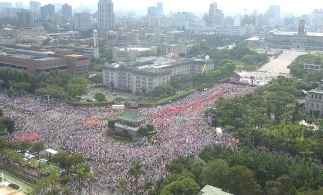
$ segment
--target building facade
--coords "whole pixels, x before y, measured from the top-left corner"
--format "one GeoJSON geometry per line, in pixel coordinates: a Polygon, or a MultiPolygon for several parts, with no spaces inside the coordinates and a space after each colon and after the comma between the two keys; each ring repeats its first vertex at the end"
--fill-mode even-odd
{"type": "Polygon", "coordinates": [[[310,72],[317,71],[321,70],[322,65],[320,62],[319,64],[313,63],[305,63],[304,66],[304,71],[308,73],[310,72]]]}
{"type": "Polygon", "coordinates": [[[98,5],[98,26],[100,29],[111,30],[115,28],[115,17],[113,4],[112,0],[99,0],[98,5]]]}
{"type": "Polygon", "coordinates": [[[154,90],[155,87],[162,85],[168,84],[172,76],[183,75],[190,75],[197,72],[201,72],[206,63],[205,71],[209,71],[214,69],[214,62],[205,62],[205,60],[195,60],[193,61],[186,61],[175,63],[171,62],[168,64],[160,63],[162,64],[147,63],[149,64],[136,64],[132,65],[118,64],[105,65],[103,69],[103,85],[110,88],[115,88],[123,90],[130,90],[133,94],[140,93],[146,93],[154,90]]]}
{"type": "Polygon", "coordinates": [[[48,5],[45,5],[40,8],[41,16],[43,19],[50,20],[55,18],[55,5],[50,4],[46,4],[48,5]]]}
{"type": "Polygon", "coordinates": [[[75,30],[78,30],[83,31],[88,30],[92,28],[91,20],[91,16],[90,13],[86,12],[81,12],[83,13],[75,13],[74,16],[74,20],[75,30]]]}
{"type": "Polygon", "coordinates": [[[305,20],[300,20],[299,23],[298,32],[288,32],[272,31],[268,33],[267,34],[265,39],[266,43],[267,46],[273,48],[289,49],[306,50],[322,50],[323,48],[323,33],[307,32],[306,33],[305,26],[305,20]]]}
{"type": "Polygon", "coordinates": [[[88,67],[90,63],[90,58],[87,56],[74,54],[64,55],[52,55],[48,53],[29,50],[9,48],[3,47],[0,54],[0,68],[9,68],[19,70],[26,71],[31,74],[35,74],[41,72],[48,72],[56,70],[69,70],[73,75],[77,76],[81,76],[88,77],[89,75],[88,67]]]}
{"type": "Polygon", "coordinates": [[[305,103],[305,107],[306,115],[311,117],[320,118],[318,117],[323,117],[323,90],[321,86],[320,88],[309,91],[306,97],[305,103]]]}
{"type": "Polygon", "coordinates": [[[149,56],[156,55],[157,51],[157,47],[143,48],[139,47],[133,48],[125,47],[127,48],[114,47],[112,50],[113,57],[113,61],[136,61],[137,56],[138,57],[145,56],[149,56]]]}
{"type": "Polygon", "coordinates": [[[72,6],[67,4],[63,4],[65,5],[62,5],[62,16],[63,18],[68,20],[72,18],[72,6]]]}
{"type": "Polygon", "coordinates": [[[17,13],[18,22],[18,26],[21,28],[30,28],[34,27],[34,20],[33,13],[29,11],[25,10],[23,10],[17,13]]]}
{"type": "Polygon", "coordinates": [[[30,11],[33,13],[38,14],[40,13],[41,3],[36,1],[30,1],[29,4],[30,11]]]}

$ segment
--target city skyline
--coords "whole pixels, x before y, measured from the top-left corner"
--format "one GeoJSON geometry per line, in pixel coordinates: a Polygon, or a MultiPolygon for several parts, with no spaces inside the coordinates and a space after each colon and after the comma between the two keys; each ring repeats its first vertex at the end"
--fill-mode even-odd
{"type": "MultiPolygon", "coordinates": [[[[260,1],[256,0],[247,0],[243,1],[231,0],[219,0],[215,1],[209,0],[201,0],[188,3],[181,0],[176,2],[169,0],[151,0],[153,1],[146,0],[142,1],[118,0],[111,0],[114,4],[115,8],[115,12],[135,12],[138,14],[147,14],[147,7],[152,6],[156,6],[156,2],[163,2],[164,6],[164,12],[167,16],[170,12],[185,11],[193,12],[197,14],[202,14],[207,12],[210,4],[214,2],[218,3],[218,9],[222,9],[225,15],[231,15],[245,13],[251,14],[255,9],[260,13],[265,12],[270,5],[279,5],[282,14],[308,14],[315,9],[323,9],[323,5],[319,1],[315,0],[307,0],[306,3],[298,1],[288,0],[283,1],[275,0],[264,0],[260,1]]],[[[68,4],[72,5],[73,9],[83,7],[92,11],[97,11],[97,4],[98,0],[94,1],[90,3],[85,0],[70,0],[68,4]]],[[[39,1],[43,5],[50,4],[66,4],[61,0],[43,0],[39,1]]],[[[23,2],[24,6],[27,7],[29,6],[29,1],[25,0],[15,0],[10,2],[14,5],[18,2],[23,2]]]]}

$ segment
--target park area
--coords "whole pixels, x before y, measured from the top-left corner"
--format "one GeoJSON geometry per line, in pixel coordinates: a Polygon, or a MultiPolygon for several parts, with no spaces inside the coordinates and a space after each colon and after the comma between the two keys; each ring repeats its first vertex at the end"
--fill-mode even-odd
{"type": "MultiPolygon", "coordinates": [[[[5,171],[0,170],[1,174],[1,178],[3,174],[4,180],[6,182],[8,182],[12,184],[15,184],[20,187],[21,190],[20,191],[26,194],[29,194],[34,191],[34,186],[33,186],[27,182],[12,175],[5,171]]],[[[2,178],[1,179],[2,182],[2,178]]],[[[1,181],[0,183],[2,183],[1,181]]]]}

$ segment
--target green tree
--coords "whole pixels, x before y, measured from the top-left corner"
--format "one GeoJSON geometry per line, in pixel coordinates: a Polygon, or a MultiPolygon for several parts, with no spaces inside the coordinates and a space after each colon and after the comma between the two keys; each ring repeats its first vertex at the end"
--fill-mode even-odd
{"type": "Polygon", "coordinates": [[[107,101],[106,97],[104,93],[101,93],[97,92],[97,94],[96,92],[94,96],[93,96],[96,101],[101,102],[107,101]]]}
{"type": "Polygon", "coordinates": [[[32,142],[31,147],[32,151],[36,153],[37,155],[37,157],[39,157],[39,153],[45,149],[45,145],[44,142],[38,141],[33,143],[32,142]]]}
{"type": "Polygon", "coordinates": [[[212,161],[205,166],[203,168],[202,176],[204,185],[210,185],[221,188],[222,189],[227,189],[227,182],[226,177],[228,174],[230,170],[230,168],[228,164],[225,160],[219,159],[215,159],[217,160],[212,161]]]}
{"type": "Polygon", "coordinates": [[[13,133],[15,130],[15,124],[14,120],[9,117],[3,117],[1,118],[0,119],[0,131],[8,133],[13,133]]]}
{"type": "Polygon", "coordinates": [[[129,173],[129,176],[133,178],[134,182],[134,192],[135,194],[139,194],[140,193],[140,189],[139,178],[145,173],[144,170],[144,165],[140,162],[142,161],[133,161],[135,162],[131,163],[130,169],[128,175],[129,173]]]}
{"type": "Polygon", "coordinates": [[[67,85],[68,91],[69,94],[74,97],[83,95],[87,93],[88,81],[86,78],[82,77],[76,77],[69,80],[67,85]]]}
{"type": "Polygon", "coordinates": [[[228,182],[227,184],[228,186],[228,190],[230,193],[244,195],[249,195],[251,194],[256,195],[260,195],[262,191],[261,190],[261,186],[254,181],[254,176],[251,170],[244,166],[238,165],[235,166],[230,168],[229,172],[226,177],[228,182]]]}
{"type": "Polygon", "coordinates": [[[146,136],[148,133],[148,127],[146,126],[141,126],[139,130],[139,134],[143,136],[146,136]]]}
{"type": "Polygon", "coordinates": [[[55,154],[56,155],[51,156],[50,160],[51,162],[56,164],[60,166],[60,167],[65,169],[66,167],[67,169],[67,159],[69,158],[69,154],[68,154],[64,152],[59,152],[55,154]]]}

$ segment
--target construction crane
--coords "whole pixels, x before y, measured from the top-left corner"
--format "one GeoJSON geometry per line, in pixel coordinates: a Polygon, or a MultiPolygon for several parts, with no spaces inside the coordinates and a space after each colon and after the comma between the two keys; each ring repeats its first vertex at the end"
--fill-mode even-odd
{"type": "Polygon", "coordinates": [[[205,57],[205,63],[202,69],[202,72],[201,72],[203,75],[206,69],[207,63],[207,59],[208,61],[209,57],[207,54],[205,57]]]}

